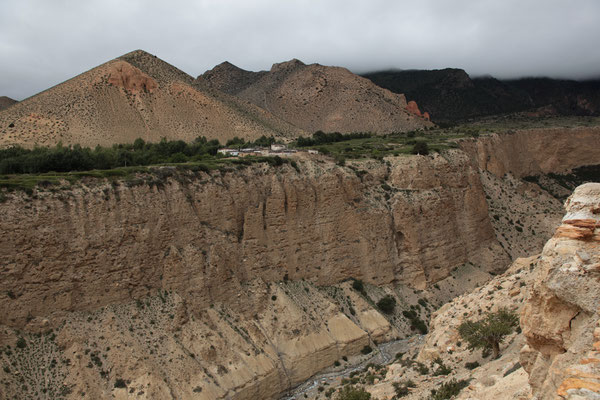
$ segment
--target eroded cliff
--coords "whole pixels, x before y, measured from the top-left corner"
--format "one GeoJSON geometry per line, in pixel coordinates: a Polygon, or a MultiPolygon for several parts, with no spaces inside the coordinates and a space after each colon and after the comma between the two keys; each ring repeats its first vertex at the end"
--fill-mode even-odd
{"type": "Polygon", "coordinates": [[[600,267],[600,183],[591,183],[579,186],[565,204],[567,212],[554,236],[545,246],[538,264],[536,280],[521,316],[521,322],[527,342],[521,353],[521,362],[529,374],[529,381],[537,398],[559,398],[572,399],[593,398],[600,389],[600,334],[599,321],[600,292],[598,282],[600,267]]]}
{"type": "MultiPolygon", "coordinates": [[[[258,164],[229,170],[202,172],[165,166],[124,180],[81,179],[78,183],[38,188],[30,195],[19,192],[5,193],[0,223],[2,264],[0,271],[0,342],[3,366],[0,377],[8,396],[124,398],[273,398],[343,357],[358,353],[364,346],[411,334],[410,324],[400,311],[418,303],[418,292],[439,281],[437,304],[463,292],[470,276],[505,270],[516,244],[552,230],[552,222],[543,223],[535,231],[502,232],[489,210],[496,210],[501,222],[517,207],[523,213],[554,200],[535,184],[489,172],[466,147],[427,156],[390,157],[380,161],[351,161],[342,168],[324,159],[298,159],[297,169],[288,164],[278,167],[258,164]],[[393,315],[381,314],[374,304],[386,294],[394,297],[402,307],[393,315]],[[362,279],[369,287],[364,295],[351,288],[350,278],[362,279]],[[451,275],[464,267],[471,275],[451,275]]],[[[586,158],[578,164],[573,153],[572,166],[588,164],[586,158]]]]}

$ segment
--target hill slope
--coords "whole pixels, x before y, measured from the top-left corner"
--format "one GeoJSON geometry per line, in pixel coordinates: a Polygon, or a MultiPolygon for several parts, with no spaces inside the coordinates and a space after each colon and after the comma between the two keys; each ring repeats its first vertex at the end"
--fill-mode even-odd
{"type": "Polygon", "coordinates": [[[139,137],[149,141],[158,141],[162,138],[192,140],[199,136],[224,140],[237,136],[252,139],[262,135],[285,136],[297,136],[300,131],[254,106],[242,103],[233,97],[214,93],[201,87],[192,87],[193,78],[165,62],[143,51],[138,50],[108,62],[21,102],[0,113],[0,146],[18,144],[26,146],[57,144],[60,140],[63,144],[108,145],[132,141],[139,137]]]}
{"type": "Polygon", "coordinates": [[[0,96],[0,111],[6,108],[7,108],[15,103],[17,103],[17,101],[13,99],[6,96],[0,96]]]}
{"type": "Polygon", "coordinates": [[[499,80],[491,77],[471,78],[464,70],[447,68],[440,70],[381,71],[362,75],[374,83],[395,93],[404,93],[408,99],[416,101],[424,111],[429,112],[434,122],[452,122],[477,117],[533,110],[543,108],[545,113],[564,115],[600,115],[600,81],[573,81],[542,78],[527,78],[516,80],[499,80]]]}
{"type": "Polygon", "coordinates": [[[252,72],[243,70],[228,63],[224,63],[198,77],[196,81],[237,96],[259,106],[293,125],[310,132],[319,130],[328,131],[352,132],[367,131],[381,133],[409,130],[431,126],[430,122],[419,116],[409,109],[405,97],[381,88],[343,68],[323,66],[318,64],[306,65],[295,59],[290,61],[273,65],[270,71],[252,72]]]}

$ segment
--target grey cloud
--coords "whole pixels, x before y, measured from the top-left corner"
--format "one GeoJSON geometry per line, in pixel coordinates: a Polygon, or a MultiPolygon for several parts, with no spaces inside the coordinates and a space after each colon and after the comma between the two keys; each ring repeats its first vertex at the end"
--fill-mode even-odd
{"type": "Polygon", "coordinates": [[[195,76],[226,60],[246,69],[257,70],[270,68],[271,64],[292,58],[329,65],[341,65],[358,72],[389,68],[422,69],[453,67],[463,68],[473,75],[490,74],[497,77],[541,76],[583,78],[600,75],[600,53],[597,49],[597,41],[600,37],[600,3],[596,0],[501,0],[428,0],[414,1],[372,0],[258,0],[142,1],[88,0],[21,0],[0,3],[0,94],[21,99],[129,51],[140,48],[150,52],[195,76]]]}

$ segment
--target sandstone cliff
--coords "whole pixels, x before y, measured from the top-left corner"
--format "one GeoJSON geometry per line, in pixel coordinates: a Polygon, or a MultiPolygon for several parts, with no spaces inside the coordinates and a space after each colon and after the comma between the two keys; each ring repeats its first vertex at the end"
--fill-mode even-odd
{"type": "Polygon", "coordinates": [[[537,270],[536,280],[521,317],[521,322],[528,345],[522,350],[521,362],[529,374],[529,381],[537,398],[543,399],[558,398],[571,399],[596,398],[600,388],[600,336],[599,319],[600,293],[597,274],[600,269],[600,183],[590,183],[577,188],[565,205],[567,212],[554,236],[545,246],[537,270]]]}
{"type": "Polygon", "coordinates": [[[211,301],[235,298],[244,282],[258,277],[270,281],[307,279],[319,285],[330,285],[353,276],[377,285],[406,281],[418,289],[445,277],[453,267],[468,262],[502,268],[507,259],[495,240],[477,170],[473,169],[461,151],[452,151],[443,156],[395,158],[388,165],[373,161],[359,164],[367,173],[360,178],[352,169],[311,162],[301,163],[301,174],[287,166],[275,169],[263,166],[229,172],[201,173],[179,172],[169,168],[158,169],[154,177],[109,185],[91,179],[66,190],[38,190],[33,199],[16,194],[1,205],[3,214],[0,226],[4,239],[0,245],[3,256],[2,297],[10,290],[17,298],[2,302],[1,323],[23,327],[28,317],[63,311],[87,310],[148,294],[159,288],[177,291],[198,306],[207,306],[211,301]],[[387,182],[391,190],[381,188],[381,182],[387,182]]]}

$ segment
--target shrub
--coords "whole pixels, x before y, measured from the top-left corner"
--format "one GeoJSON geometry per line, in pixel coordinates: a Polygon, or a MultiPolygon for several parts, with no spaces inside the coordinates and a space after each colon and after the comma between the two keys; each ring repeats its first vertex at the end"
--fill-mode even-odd
{"type": "Polygon", "coordinates": [[[367,392],[362,388],[358,388],[351,386],[344,386],[337,395],[336,400],[371,400],[371,394],[367,392]]]}
{"type": "Polygon", "coordinates": [[[364,285],[362,281],[363,280],[359,280],[355,279],[352,284],[352,288],[359,292],[364,293],[364,285]]]}
{"type": "Polygon", "coordinates": [[[442,360],[439,357],[434,360],[434,363],[438,365],[438,368],[434,371],[433,375],[436,376],[443,376],[448,375],[452,372],[452,368],[449,367],[444,364],[442,360]]]}
{"type": "Polygon", "coordinates": [[[396,301],[392,296],[388,295],[380,299],[377,303],[377,307],[382,311],[387,314],[390,314],[394,312],[396,301]]]}
{"type": "Polygon", "coordinates": [[[461,337],[468,342],[469,349],[481,348],[484,350],[491,350],[494,359],[498,357],[500,350],[499,346],[506,336],[510,334],[518,324],[518,317],[515,313],[505,308],[493,313],[489,311],[482,320],[476,322],[470,321],[465,321],[459,326],[458,331],[461,337]]]}
{"type": "Polygon", "coordinates": [[[115,389],[116,388],[126,388],[126,384],[124,380],[121,378],[117,378],[114,384],[115,389]]]}
{"type": "Polygon", "coordinates": [[[361,349],[361,353],[365,355],[371,353],[373,351],[371,347],[368,345],[367,345],[362,348],[364,349],[361,349]]]}
{"type": "Polygon", "coordinates": [[[470,370],[472,370],[480,366],[479,362],[475,361],[476,362],[467,362],[465,365],[466,368],[470,370]]]}
{"type": "Polygon", "coordinates": [[[458,395],[462,389],[468,386],[468,381],[464,380],[457,381],[453,379],[449,381],[442,384],[438,389],[434,391],[432,389],[432,393],[431,400],[443,400],[450,399],[454,396],[458,395]]]}
{"type": "Polygon", "coordinates": [[[20,337],[17,341],[16,343],[16,347],[22,349],[26,347],[26,342],[24,338],[20,337]]]}

